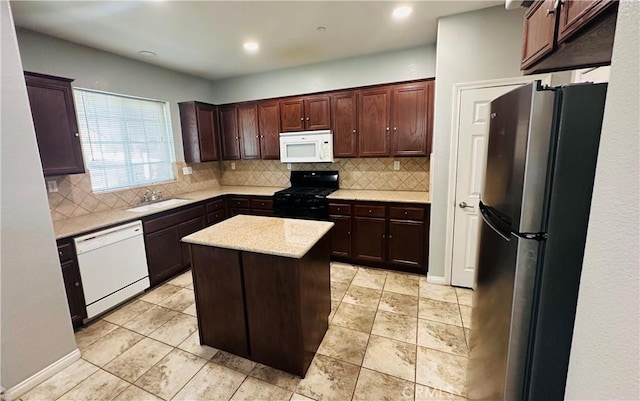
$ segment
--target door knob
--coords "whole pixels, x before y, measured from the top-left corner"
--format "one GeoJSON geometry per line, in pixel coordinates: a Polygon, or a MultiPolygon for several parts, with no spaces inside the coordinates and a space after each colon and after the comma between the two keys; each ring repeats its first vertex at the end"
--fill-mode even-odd
{"type": "Polygon", "coordinates": [[[475,208],[472,206],[467,204],[467,203],[463,201],[459,205],[459,207],[464,209],[465,208],[475,208]]]}

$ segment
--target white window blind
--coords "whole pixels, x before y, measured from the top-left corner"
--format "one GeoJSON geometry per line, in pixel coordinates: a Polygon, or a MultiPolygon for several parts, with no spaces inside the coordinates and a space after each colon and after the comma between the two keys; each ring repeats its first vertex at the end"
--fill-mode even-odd
{"type": "Polygon", "coordinates": [[[83,89],[74,89],[75,100],[85,164],[89,170],[93,192],[101,192],[122,189],[174,180],[172,164],[175,159],[168,106],[166,102],[132,97],[83,89]]]}

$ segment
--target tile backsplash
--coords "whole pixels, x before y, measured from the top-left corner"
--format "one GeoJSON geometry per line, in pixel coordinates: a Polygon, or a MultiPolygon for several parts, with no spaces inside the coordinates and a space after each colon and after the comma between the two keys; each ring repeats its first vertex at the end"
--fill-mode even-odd
{"type": "Polygon", "coordinates": [[[182,168],[188,165],[183,162],[176,162],[173,166],[176,180],[151,186],[139,187],[125,190],[93,194],[91,186],[90,175],[87,173],[56,177],[46,177],[45,181],[57,181],[58,192],[48,193],[48,200],[53,221],[101,211],[137,205],[146,190],[163,191],[163,198],[170,198],[180,194],[219,186],[220,171],[219,162],[214,162],[193,164],[189,164],[193,171],[192,175],[182,175],[182,168]]]}
{"type": "MultiPolygon", "coordinates": [[[[336,159],[334,163],[312,163],[308,164],[292,163],[292,170],[338,170],[340,175],[340,188],[349,189],[384,190],[428,191],[430,175],[429,168],[429,157],[417,157],[415,158],[370,158],[336,159]],[[394,170],[393,166],[394,161],[400,162],[400,170],[394,170]]],[[[285,187],[289,185],[289,178],[290,172],[285,164],[277,160],[240,160],[235,162],[229,161],[222,161],[222,174],[220,184],[225,185],[278,186],[285,187]],[[236,165],[232,170],[232,163],[236,165]]]]}
{"type": "MultiPolygon", "coordinates": [[[[288,187],[290,172],[285,164],[277,160],[239,160],[190,164],[194,174],[184,176],[181,168],[188,165],[183,162],[173,163],[177,181],[125,190],[94,194],[91,188],[89,173],[55,177],[46,177],[46,181],[56,180],[59,192],[48,193],[49,206],[53,221],[95,212],[137,205],[146,190],[163,191],[163,197],[167,199],[180,194],[225,185],[267,186],[288,187]]],[[[428,191],[430,178],[429,157],[417,157],[415,158],[372,158],[338,159],[333,163],[292,164],[292,170],[338,170],[340,175],[340,188],[349,189],[421,191],[428,191]],[[393,169],[394,160],[401,164],[399,170],[393,169]]]]}

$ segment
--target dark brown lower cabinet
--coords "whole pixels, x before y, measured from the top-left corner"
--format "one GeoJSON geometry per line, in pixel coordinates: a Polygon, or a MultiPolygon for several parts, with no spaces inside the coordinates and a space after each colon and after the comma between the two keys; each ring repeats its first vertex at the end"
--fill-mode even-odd
{"type": "Polygon", "coordinates": [[[424,222],[416,221],[395,220],[391,219],[388,224],[388,237],[387,241],[388,247],[387,260],[389,264],[418,269],[424,268],[425,230],[425,226],[424,222]]]}
{"type": "Polygon", "coordinates": [[[143,219],[143,224],[145,235],[145,246],[151,286],[154,286],[172,277],[190,266],[190,259],[188,248],[181,243],[180,238],[206,227],[206,210],[205,205],[201,204],[173,211],[166,212],[157,216],[153,216],[143,219]]]}
{"type": "Polygon", "coordinates": [[[299,259],[190,244],[192,254],[197,316],[201,343],[246,357],[257,362],[303,377],[307,370],[328,328],[328,316],[331,310],[329,259],[330,243],[329,236],[325,235],[305,256],[299,259]]]}
{"type": "Polygon", "coordinates": [[[329,220],[335,224],[331,232],[331,252],[332,256],[345,257],[351,257],[351,231],[352,219],[350,216],[330,215],[329,220]]]}
{"type": "Polygon", "coordinates": [[[380,218],[358,217],[354,217],[353,222],[353,229],[354,235],[352,244],[353,246],[353,257],[360,260],[376,262],[384,262],[385,234],[385,219],[380,218]]]}
{"type": "Polygon", "coordinates": [[[429,205],[388,203],[382,202],[355,202],[339,201],[342,203],[330,203],[329,208],[331,212],[330,219],[336,225],[332,228],[331,255],[335,260],[340,261],[411,272],[426,274],[427,268],[429,218],[429,205]]]}
{"type": "Polygon", "coordinates": [[[82,284],[79,268],[73,247],[73,240],[63,241],[58,241],[58,250],[61,266],[64,284],[71,318],[74,328],[81,326],[83,319],[87,317],[87,314],[82,284]]]}

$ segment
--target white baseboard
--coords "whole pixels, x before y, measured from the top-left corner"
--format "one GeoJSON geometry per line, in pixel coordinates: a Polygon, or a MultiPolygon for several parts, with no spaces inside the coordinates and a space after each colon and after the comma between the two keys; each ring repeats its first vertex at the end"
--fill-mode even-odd
{"type": "Polygon", "coordinates": [[[435,276],[427,275],[427,282],[435,284],[445,285],[449,285],[449,284],[444,276],[435,276]]]}
{"type": "Polygon", "coordinates": [[[11,401],[15,400],[19,397],[62,370],[69,366],[76,361],[80,359],[81,355],[80,351],[76,348],[75,350],[26,379],[19,383],[15,386],[5,391],[3,397],[4,401],[11,401]]]}

